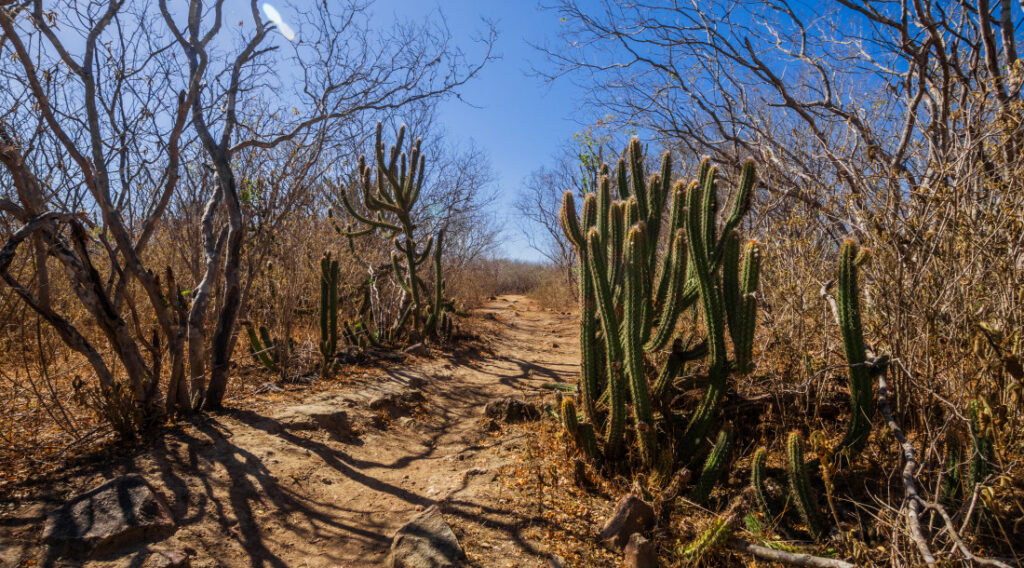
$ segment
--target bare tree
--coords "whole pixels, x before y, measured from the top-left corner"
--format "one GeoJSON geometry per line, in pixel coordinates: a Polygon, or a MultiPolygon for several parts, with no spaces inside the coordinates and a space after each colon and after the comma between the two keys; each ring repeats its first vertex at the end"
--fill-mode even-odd
{"type": "Polygon", "coordinates": [[[122,430],[125,435],[168,414],[222,406],[239,313],[244,309],[248,279],[242,271],[250,217],[260,213],[243,203],[238,167],[252,167],[280,146],[310,149],[289,154],[303,163],[283,165],[279,174],[314,175],[325,151],[352,140],[369,116],[392,113],[410,104],[444,97],[472,78],[490,58],[493,30],[482,39],[481,55],[473,61],[452,44],[449,32],[434,19],[373,32],[366,3],[321,3],[300,17],[298,42],[284,44],[250,1],[248,22],[228,27],[223,1],[191,2],[180,12],[161,1],[156,8],[117,0],[63,1],[24,0],[0,8],[0,75],[6,86],[0,100],[1,211],[18,226],[0,252],[0,274],[11,289],[92,364],[104,400],[113,408],[131,408],[132,417],[122,430]],[[160,256],[147,249],[155,233],[167,227],[169,205],[175,204],[173,224],[190,219],[189,200],[203,211],[196,221],[202,252],[190,306],[170,268],[153,269],[160,256]],[[97,325],[116,361],[68,314],[59,313],[50,297],[57,285],[47,267],[46,256],[60,261],[77,302],[97,325]],[[28,240],[32,245],[31,282],[24,281],[19,246],[28,240]],[[182,155],[200,159],[186,171],[196,186],[180,191],[182,155]],[[212,309],[217,323],[207,344],[206,326],[212,309]],[[163,357],[170,358],[170,370],[164,373],[163,357]],[[122,389],[120,370],[128,377],[122,389]]]}

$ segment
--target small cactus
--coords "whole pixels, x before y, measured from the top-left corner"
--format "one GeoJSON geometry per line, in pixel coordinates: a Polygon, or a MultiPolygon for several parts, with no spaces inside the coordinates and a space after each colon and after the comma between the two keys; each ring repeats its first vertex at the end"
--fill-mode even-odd
{"type": "Polygon", "coordinates": [[[706,460],[701,475],[690,496],[691,500],[699,504],[704,504],[724,472],[729,459],[731,443],[731,427],[727,425],[718,434],[716,442],[706,460]]]}
{"type": "Polygon", "coordinates": [[[976,485],[985,481],[991,470],[991,465],[995,460],[995,453],[991,430],[990,426],[984,411],[982,401],[975,399],[970,402],[969,407],[970,430],[972,441],[972,451],[968,469],[968,480],[971,490],[976,485]]]}
{"type": "Polygon", "coordinates": [[[775,506],[774,500],[768,492],[766,485],[766,465],[768,453],[766,448],[760,447],[755,452],[752,460],[751,471],[751,484],[758,507],[765,516],[769,518],[775,518],[778,512],[775,506]]]}
{"type": "Polygon", "coordinates": [[[247,337],[248,335],[250,352],[256,360],[268,370],[275,373],[279,373],[280,369],[277,364],[277,345],[271,340],[268,329],[262,326],[259,329],[259,336],[256,330],[250,325],[246,325],[247,337]]]}
{"type": "Polygon", "coordinates": [[[725,545],[732,533],[732,524],[734,520],[731,515],[723,514],[717,516],[712,522],[693,542],[688,545],[679,553],[686,563],[695,564],[704,559],[709,554],[725,545]]]}
{"type": "Polygon", "coordinates": [[[808,532],[814,540],[821,540],[825,534],[824,522],[815,496],[811,487],[803,456],[803,444],[799,432],[791,432],[787,441],[788,469],[791,494],[798,510],[807,527],[808,532]]]}

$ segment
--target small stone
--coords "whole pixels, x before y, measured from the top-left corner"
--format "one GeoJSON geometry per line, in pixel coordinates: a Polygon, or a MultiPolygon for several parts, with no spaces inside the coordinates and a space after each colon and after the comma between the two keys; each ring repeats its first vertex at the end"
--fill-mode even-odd
{"type": "Polygon", "coordinates": [[[423,356],[427,354],[428,350],[424,343],[417,343],[405,348],[403,351],[408,354],[416,356],[423,356]]]}
{"type": "Polygon", "coordinates": [[[643,537],[640,533],[633,533],[630,537],[625,549],[624,556],[624,568],[657,568],[657,556],[655,548],[652,542],[643,537]]]}
{"type": "Polygon", "coordinates": [[[451,528],[444,519],[437,505],[433,505],[414,517],[395,533],[386,565],[390,568],[444,568],[462,566],[466,558],[463,550],[451,528]]]}
{"type": "Polygon", "coordinates": [[[316,430],[323,429],[342,440],[352,440],[355,436],[347,412],[338,409],[335,405],[325,404],[313,404],[290,407],[286,408],[274,417],[285,429],[296,430],[316,430]]]}
{"type": "Polygon", "coordinates": [[[614,551],[622,551],[633,533],[642,532],[652,527],[655,520],[654,510],[650,505],[634,495],[629,494],[620,499],[612,516],[605,525],[599,536],[600,540],[605,547],[614,551]]]}
{"type": "Polygon", "coordinates": [[[152,538],[169,536],[173,531],[174,523],[165,501],[141,476],[132,474],[116,478],[87,493],[73,499],[54,511],[47,517],[42,538],[56,555],[81,557],[102,556],[125,545],[152,538]]]}
{"type": "Polygon", "coordinates": [[[540,417],[540,412],[536,405],[511,397],[503,397],[503,398],[491,401],[485,407],[485,416],[506,422],[521,422],[538,420],[540,417]]]}
{"type": "Polygon", "coordinates": [[[189,555],[186,551],[170,549],[172,550],[164,550],[156,551],[149,555],[143,564],[143,568],[190,568],[191,566],[189,555]]]}

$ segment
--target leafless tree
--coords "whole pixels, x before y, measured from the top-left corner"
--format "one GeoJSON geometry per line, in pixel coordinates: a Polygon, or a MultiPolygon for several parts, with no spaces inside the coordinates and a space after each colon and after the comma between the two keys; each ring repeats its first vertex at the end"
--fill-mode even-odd
{"type": "Polygon", "coordinates": [[[162,0],[155,7],[116,0],[22,0],[0,8],[0,75],[6,87],[0,101],[1,210],[18,224],[0,253],[0,274],[11,289],[56,330],[64,342],[90,361],[106,401],[124,400],[118,369],[124,369],[136,429],[162,415],[222,406],[239,313],[244,309],[247,280],[242,271],[250,227],[273,227],[273,216],[245,204],[246,183],[266,183],[281,188],[281,175],[318,175],[315,166],[327,151],[351,141],[367,118],[443,97],[470,80],[491,57],[493,30],[482,38],[480,55],[472,60],[452,43],[451,35],[435,18],[416,24],[401,23],[379,33],[370,27],[369,5],[362,2],[322,2],[298,16],[296,42],[282,40],[252,2],[238,26],[222,0],[189,2],[185,9],[162,0]],[[170,269],[153,269],[160,256],[147,249],[155,233],[172,221],[168,207],[174,203],[173,223],[190,218],[189,200],[200,209],[198,238],[201,252],[189,305],[170,269]],[[55,287],[45,256],[56,258],[65,268],[68,286],[101,331],[117,362],[70,315],[60,313],[50,297],[55,287]],[[284,146],[305,151],[282,152],[279,171],[260,174],[258,164],[284,146]],[[16,253],[26,239],[31,242],[33,283],[22,281],[25,263],[16,253]],[[180,189],[182,156],[190,157],[186,177],[197,185],[180,189]],[[165,390],[161,392],[164,353],[171,359],[165,390]],[[216,325],[207,341],[211,308],[216,325]]]}

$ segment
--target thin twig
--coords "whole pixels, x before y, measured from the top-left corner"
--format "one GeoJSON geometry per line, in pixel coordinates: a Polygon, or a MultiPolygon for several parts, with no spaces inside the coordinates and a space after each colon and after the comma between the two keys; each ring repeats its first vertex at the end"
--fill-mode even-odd
{"type": "Polygon", "coordinates": [[[971,552],[962,540],[957,532],[953,521],[942,506],[934,503],[927,503],[926,507],[937,512],[942,518],[945,524],[945,528],[958,549],[971,562],[983,566],[993,566],[999,568],[1011,568],[1009,565],[995,559],[980,557],[971,552]]]}
{"type": "Polygon", "coordinates": [[[745,541],[737,538],[732,538],[728,544],[732,550],[749,554],[768,561],[812,568],[855,568],[854,564],[843,560],[820,557],[802,553],[794,553],[770,548],[745,541]]]}

